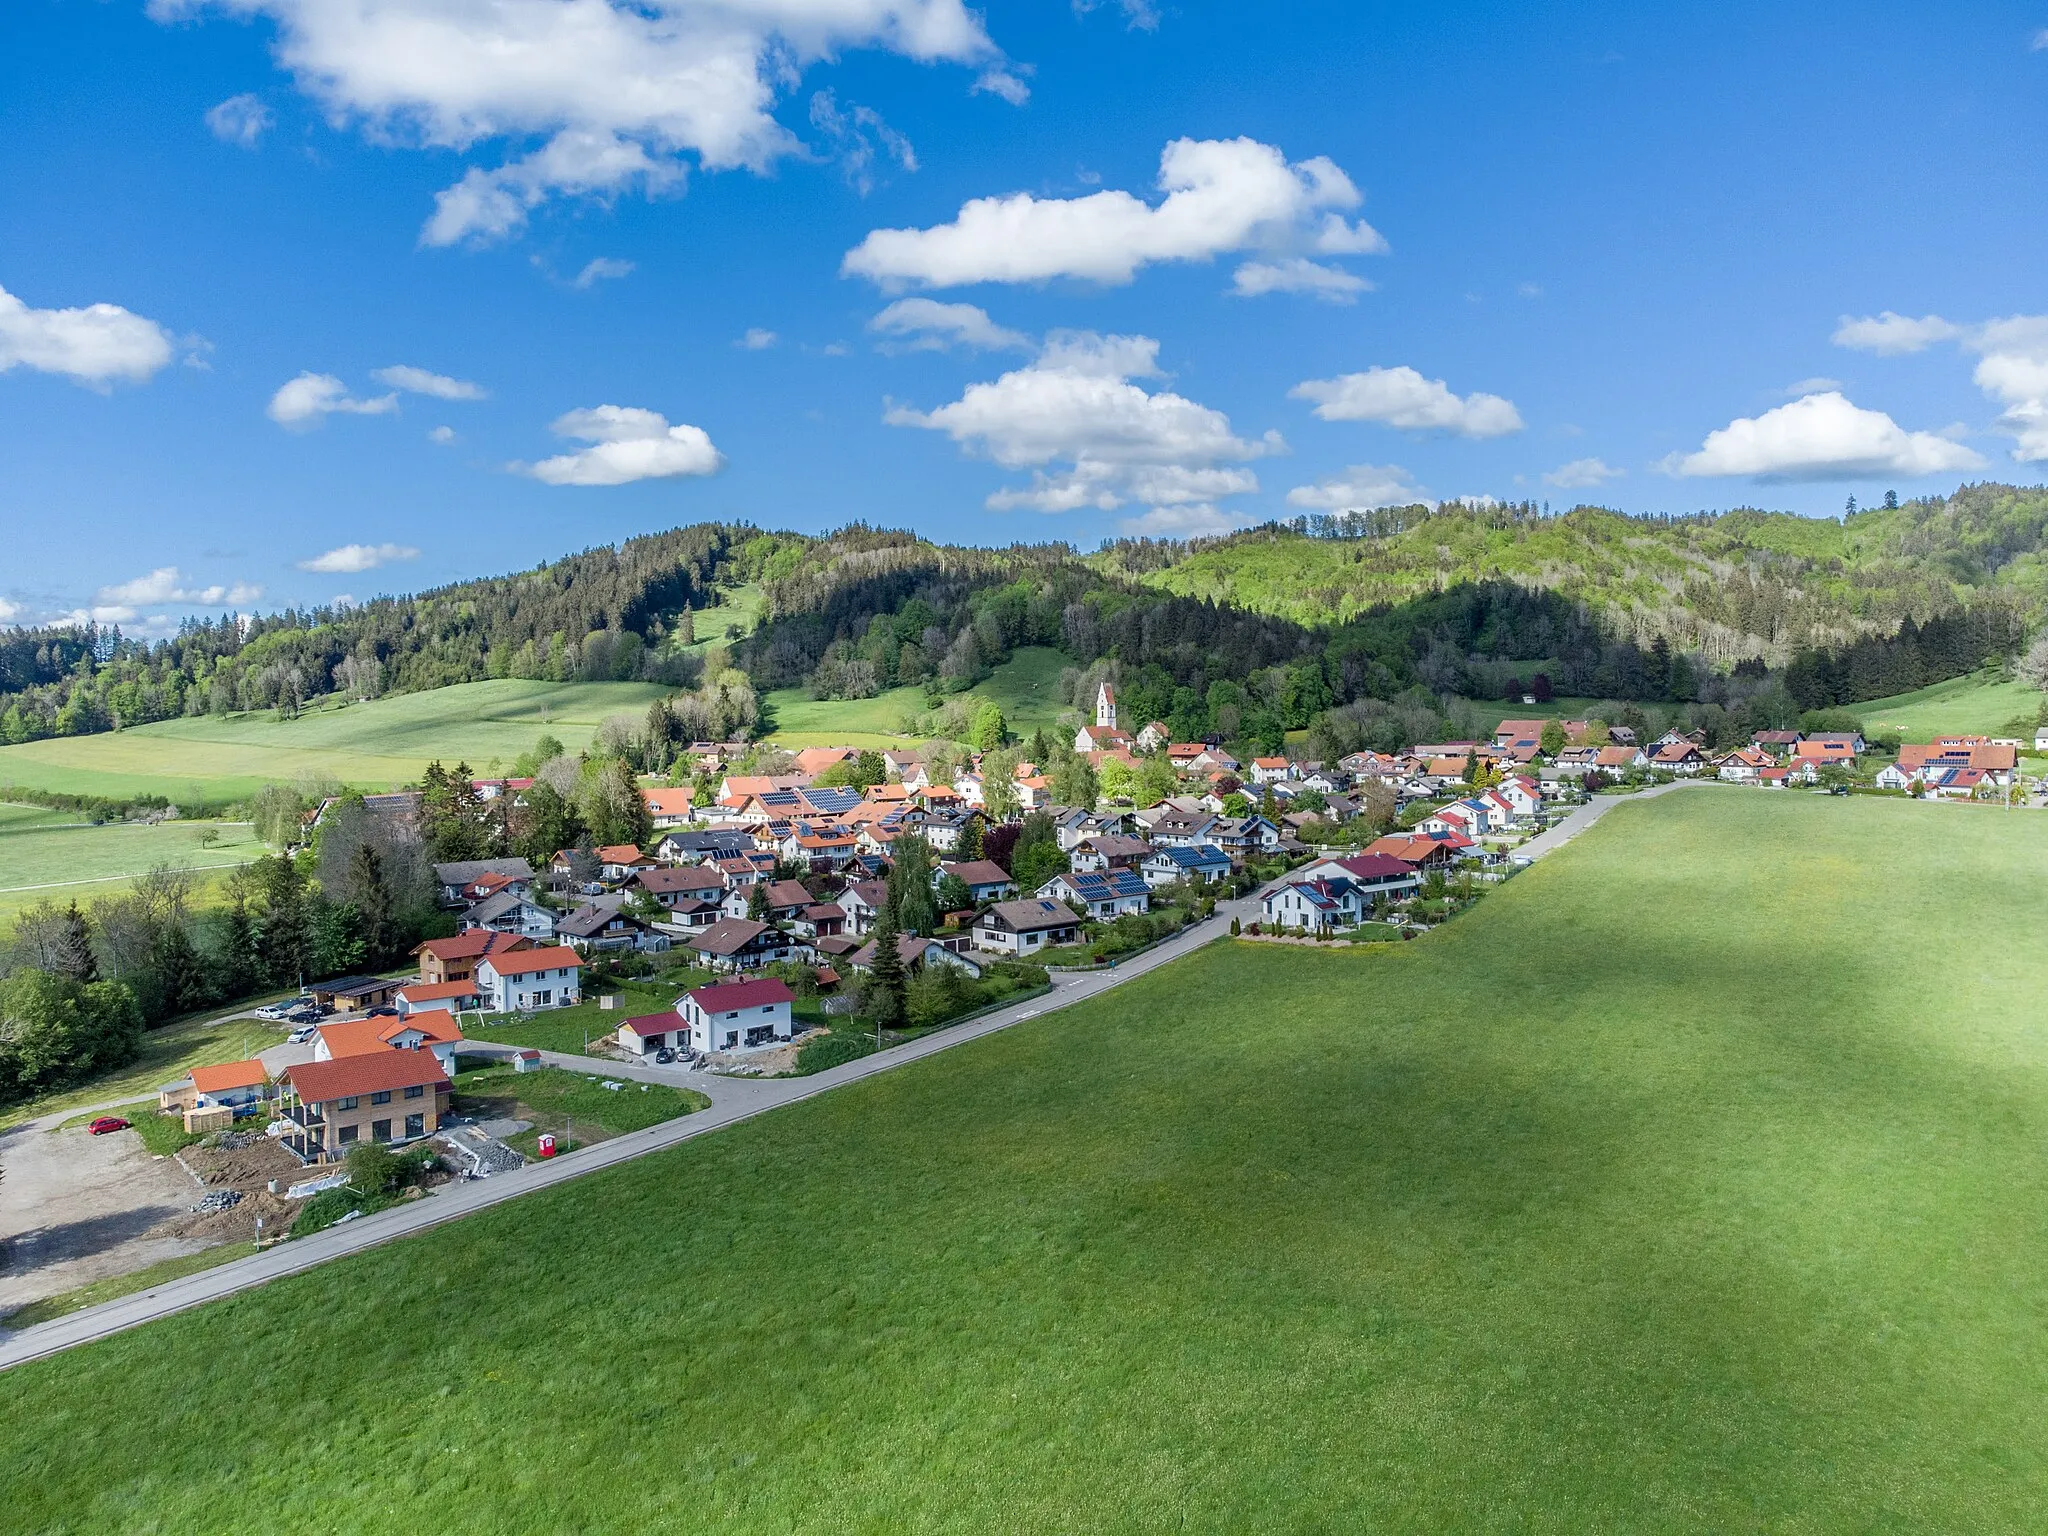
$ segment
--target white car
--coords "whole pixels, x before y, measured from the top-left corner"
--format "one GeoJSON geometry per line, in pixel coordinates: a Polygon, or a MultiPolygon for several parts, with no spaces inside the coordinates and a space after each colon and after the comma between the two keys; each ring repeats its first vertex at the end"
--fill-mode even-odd
{"type": "Polygon", "coordinates": [[[274,1022],[283,1020],[296,1011],[299,1005],[294,1002],[269,1005],[256,1009],[255,1013],[258,1018],[274,1022]]]}
{"type": "Polygon", "coordinates": [[[312,1040],[316,1034],[316,1029],[312,1026],[306,1026],[294,1030],[288,1037],[288,1042],[295,1044],[305,1043],[312,1040]]]}

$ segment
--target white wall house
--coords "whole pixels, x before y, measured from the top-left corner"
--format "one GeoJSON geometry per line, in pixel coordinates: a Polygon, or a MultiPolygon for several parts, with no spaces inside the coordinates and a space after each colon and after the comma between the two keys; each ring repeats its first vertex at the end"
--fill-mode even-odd
{"type": "Polygon", "coordinates": [[[573,1005],[580,1002],[580,972],[583,962],[576,951],[564,945],[487,956],[479,961],[475,975],[487,1009],[494,1012],[528,1011],[573,1005]]]}
{"type": "Polygon", "coordinates": [[[676,1006],[689,1046],[697,1051],[723,1051],[767,1048],[790,1041],[793,1031],[792,1011],[793,995],[780,979],[766,978],[710,984],[680,998],[676,1006]]]}

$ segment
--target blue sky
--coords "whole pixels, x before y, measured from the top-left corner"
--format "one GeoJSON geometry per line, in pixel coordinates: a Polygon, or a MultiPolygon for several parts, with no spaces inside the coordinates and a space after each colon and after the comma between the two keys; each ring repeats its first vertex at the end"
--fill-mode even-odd
{"type": "Polygon", "coordinates": [[[1812,513],[1994,477],[2036,483],[2048,454],[2048,300],[2041,274],[2048,5],[1476,6],[993,3],[971,12],[954,0],[647,0],[12,0],[0,21],[0,462],[13,557],[0,564],[0,620],[89,612],[155,633],[185,613],[414,589],[706,517],[816,530],[858,518],[976,543],[1209,531],[1318,508],[1477,494],[1672,512],[1751,503],[1812,513]]]}

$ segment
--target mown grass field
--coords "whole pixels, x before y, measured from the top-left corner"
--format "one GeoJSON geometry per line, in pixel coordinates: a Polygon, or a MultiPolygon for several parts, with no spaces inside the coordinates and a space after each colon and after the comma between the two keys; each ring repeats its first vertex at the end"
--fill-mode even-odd
{"type": "Polygon", "coordinates": [[[1343,954],[1223,943],[1081,1006],[632,1164],[0,1377],[1,1526],[33,1532],[213,1528],[226,1507],[259,1508],[281,1530],[1002,1530],[2035,1531],[2048,1490],[2048,1047],[2037,914],[2048,897],[2048,816],[1704,788],[1616,809],[1599,826],[1427,940],[1343,954]]]}
{"type": "MultiPolygon", "coordinates": [[[[2015,719],[2033,720],[2042,705],[2042,693],[2018,681],[1990,682],[1974,676],[1937,684],[1915,692],[1851,706],[1867,730],[1894,729],[1905,742],[1926,742],[1941,734],[1999,734],[2015,719]]],[[[2031,748],[2032,727],[2022,734],[2031,748]]]]}
{"type": "Polygon", "coordinates": [[[94,898],[121,892],[138,876],[163,863],[191,870],[202,884],[266,852],[249,824],[200,821],[91,825],[75,814],[0,804],[0,928],[4,928],[21,909],[45,900],[90,902],[94,898]]]}
{"type": "Polygon", "coordinates": [[[7,785],[113,797],[158,793],[181,805],[219,805],[247,796],[264,782],[315,774],[368,790],[415,781],[430,760],[465,761],[481,775],[495,762],[503,769],[545,734],[552,734],[573,752],[587,745],[604,719],[614,713],[638,714],[669,689],[651,683],[553,683],[495,680],[384,698],[364,704],[322,705],[290,721],[266,713],[185,719],[90,736],[59,738],[0,748],[0,799],[7,785]]]}
{"type": "MultiPolygon", "coordinates": [[[[842,745],[878,749],[898,747],[913,739],[896,733],[904,717],[928,711],[922,687],[896,688],[866,700],[834,701],[809,699],[802,689],[775,690],[764,697],[774,716],[775,729],[768,739],[782,746],[842,745]]],[[[1056,697],[1060,671],[1070,663],[1063,653],[1051,648],[1020,647],[988,679],[957,699],[971,713],[976,701],[990,698],[1001,708],[1013,732],[1025,736],[1042,726],[1050,727],[1064,707],[1056,697]]]]}

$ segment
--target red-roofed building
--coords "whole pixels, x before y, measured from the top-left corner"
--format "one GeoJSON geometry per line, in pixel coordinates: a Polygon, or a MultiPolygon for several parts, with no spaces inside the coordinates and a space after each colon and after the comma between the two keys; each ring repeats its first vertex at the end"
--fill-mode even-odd
{"type": "Polygon", "coordinates": [[[694,792],[691,787],[648,787],[642,790],[642,796],[648,810],[653,828],[658,831],[672,829],[686,824],[692,819],[694,792]]]}
{"type": "Polygon", "coordinates": [[[523,1011],[573,1005],[580,1001],[580,971],[584,962],[574,949],[567,946],[552,946],[484,957],[479,963],[476,978],[487,1009],[494,1012],[523,1011]]]}
{"type": "Polygon", "coordinates": [[[159,1109],[166,1112],[195,1109],[226,1108],[237,1111],[244,1110],[272,1096],[270,1075],[261,1061],[252,1058],[223,1064],[194,1067],[184,1079],[159,1091],[159,1109]]]}
{"type": "Polygon", "coordinates": [[[389,1050],[428,1051],[440,1061],[444,1070],[452,1077],[456,1050],[465,1040],[451,1013],[445,1009],[417,1010],[398,1017],[380,1016],[319,1026],[315,1036],[315,1061],[337,1060],[389,1050]]]}
{"type": "Polygon", "coordinates": [[[532,947],[532,941],[521,935],[504,933],[476,927],[449,938],[428,940],[416,947],[412,954],[418,959],[421,982],[431,984],[467,981],[473,977],[477,961],[486,954],[505,953],[532,947]]]}
{"type": "Polygon", "coordinates": [[[434,1134],[446,1113],[452,1085],[440,1062],[429,1051],[385,1050],[287,1067],[282,1112],[300,1128],[282,1140],[300,1159],[311,1162],[343,1157],[358,1141],[403,1142],[434,1134]]]}
{"type": "Polygon", "coordinates": [[[775,977],[717,983],[698,988],[679,1000],[676,1007],[689,1047],[699,1051],[746,1050],[784,1044],[793,1036],[792,1007],[794,996],[785,983],[775,977]]]}

